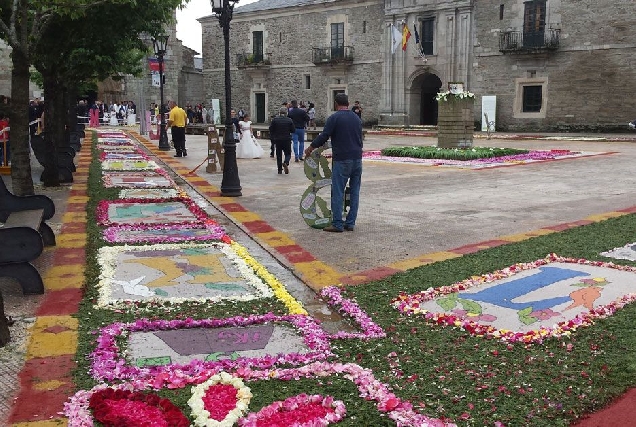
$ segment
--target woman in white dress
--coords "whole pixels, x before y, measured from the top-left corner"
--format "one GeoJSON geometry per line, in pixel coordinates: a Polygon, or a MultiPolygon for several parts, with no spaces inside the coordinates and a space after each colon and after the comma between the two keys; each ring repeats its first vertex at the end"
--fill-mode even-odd
{"type": "Polygon", "coordinates": [[[236,157],[248,159],[259,158],[264,154],[264,150],[253,135],[251,129],[251,123],[249,114],[245,114],[243,121],[238,122],[241,130],[241,136],[236,149],[236,157]]]}

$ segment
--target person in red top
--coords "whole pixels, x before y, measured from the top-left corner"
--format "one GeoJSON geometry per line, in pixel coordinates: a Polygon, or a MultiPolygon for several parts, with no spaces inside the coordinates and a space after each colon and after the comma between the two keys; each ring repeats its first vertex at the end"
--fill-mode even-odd
{"type": "Polygon", "coordinates": [[[3,165],[7,165],[10,160],[9,129],[10,129],[9,118],[0,113],[0,161],[3,165]],[[6,160],[4,157],[4,148],[6,145],[6,160]]]}

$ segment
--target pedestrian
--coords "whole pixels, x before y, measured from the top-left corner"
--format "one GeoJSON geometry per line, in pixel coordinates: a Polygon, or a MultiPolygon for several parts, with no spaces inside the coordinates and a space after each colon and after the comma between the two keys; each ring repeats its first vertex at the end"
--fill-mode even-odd
{"type": "Polygon", "coordinates": [[[282,174],[284,168],[285,174],[289,174],[289,163],[291,159],[291,145],[292,139],[291,135],[295,132],[295,128],[293,120],[288,117],[288,111],[287,107],[283,106],[279,109],[279,115],[271,120],[269,131],[271,143],[275,148],[278,174],[282,174]],[[283,161],[283,152],[285,156],[283,161]]]}
{"type": "Polygon", "coordinates": [[[355,101],[353,108],[352,106],[352,110],[361,120],[362,109],[359,101],[355,101]]]}
{"type": "Polygon", "coordinates": [[[167,126],[171,128],[171,133],[172,139],[176,153],[173,157],[183,157],[187,156],[187,151],[185,146],[186,140],[185,133],[185,129],[187,121],[187,115],[185,111],[177,105],[176,101],[169,101],[168,105],[170,109],[167,126]]]}
{"type": "Polygon", "coordinates": [[[289,111],[288,116],[294,121],[295,131],[292,135],[294,155],[295,155],[295,163],[304,160],[303,155],[304,150],[305,128],[305,124],[310,120],[307,112],[299,108],[296,100],[291,100],[291,108],[289,111]]]}
{"type": "Polygon", "coordinates": [[[243,116],[243,120],[239,122],[239,124],[241,131],[241,137],[236,149],[236,158],[241,158],[252,159],[259,158],[263,155],[264,151],[253,134],[251,128],[250,115],[245,112],[243,116]]]}
{"type": "Polygon", "coordinates": [[[331,225],[322,230],[330,232],[354,231],[358,211],[362,169],[362,121],[349,107],[348,96],[342,92],[335,96],[335,102],[337,111],[328,118],[321,133],[303,153],[307,156],[311,155],[313,150],[325,144],[330,137],[332,150],[332,158],[331,225]],[[345,191],[348,181],[350,189],[350,205],[344,224],[342,220],[345,191]]]}
{"type": "Polygon", "coordinates": [[[231,121],[233,125],[233,134],[235,142],[239,142],[241,135],[240,122],[236,115],[236,111],[233,109],[231,111],[231,121]]]}
{"type": "Polygon", "coordinates": [[[313,126],[313,130],[317,129],[316,128],[315,117],[315,108],[314,104],[310,102],[308,107],[308,111],[309,121],[308,128],[313,126]]]}

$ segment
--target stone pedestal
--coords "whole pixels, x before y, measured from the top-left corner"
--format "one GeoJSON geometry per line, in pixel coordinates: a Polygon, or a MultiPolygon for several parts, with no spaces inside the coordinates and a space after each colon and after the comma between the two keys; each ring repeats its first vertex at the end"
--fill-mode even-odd
{"type": "Polygon", "coordinates": [[[464,148],[471,147],[473,140],[474,118],[474,98],[457,99],[450,95],[447,100],[438,102],[438,141],[437,146],[441,148],[464,148]]]}

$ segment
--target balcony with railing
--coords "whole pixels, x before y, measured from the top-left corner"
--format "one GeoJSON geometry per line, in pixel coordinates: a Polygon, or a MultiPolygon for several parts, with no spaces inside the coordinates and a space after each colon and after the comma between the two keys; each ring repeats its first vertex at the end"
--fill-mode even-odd
{"type": "Polygon", "coordinates": [[[353,62],[354,48],[350,46],[343,46],[341,47],[322,47],[312,48],[312,60],[314,64],[349,64],[353,62]]]}
{"type": "Polygon", "coordinates": [[[499,51],[505,54],[508,53],[515,54],[532,53],[550,51],[554,51],[559,48],[560,38],[560,29],[546,29],[543,31],[532,32],[514,31],[504,31],[500,33],[499,46],[499,51]]]}
{"type": "Polygon", "coordinates": [[[271,64],[270,60],[267,54],[239,53],[237,56],[237,66],[239,69],[252,68],[269,68],[271,64]]]}

